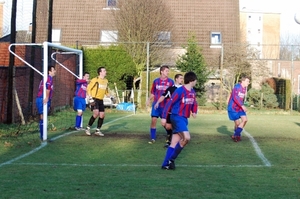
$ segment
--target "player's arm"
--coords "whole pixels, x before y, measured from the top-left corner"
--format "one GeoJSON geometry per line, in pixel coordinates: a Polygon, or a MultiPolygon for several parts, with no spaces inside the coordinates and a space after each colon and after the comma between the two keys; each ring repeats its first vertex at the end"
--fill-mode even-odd
{"type": "Polygon", "coordinates": [[[151,101],[153,100],[155,95],[154,94],[156,91],[155,84],[156,86],[155,82],[156,81],[154,81],[151,88],[150,95],[146,102],[146,106],[149,106],[151,101]]]}
{"type": "Polygon", "coordinates": [[[194,102],[192,106],[192,117],[195,118],[196,118],[196,117],[198,110],[198,104],[195,96],[194,102]]]}
{"type": "Polygon", "coordinates": [[[50,89],[47,89],[46,92],[46,96],[43,101],[44,104],[47,104],[49,100],[50,93],[50,89]]]}
{"type": "Polygon", "coordinates": [[[51,88],[51,83],[49,81],[49,77],[48,79],[45,86],[46,86],[46,95],[43,101],[44,104],[47,104],[49,100],[51,88]]]}
{"type": "Polygon", "coordinates": [[[167,115],[168,115],[174,103],[176,103],[179,99],[179,95],[175,92],[174,92],[171,99],[169,100],[163,110],[161,122],[162,127],[163,126],[165,126],[166,122],[167,115]]]}
{"type": "Polygon", "coordinates": [[[151,101],[154,99],[154,94],[151,93],[149,97],[146,102],[146,105],[149,106],[151,101]]]}
{"type": "Polygon", "coordinates": [[[160,104],[163,100],[164,102],[164,99],[172,97],[171,96],[172,91],[171,93],[172,86],[170,87],[168,87],[164,93],[160,97],[154,106],[155,109],[157,109],[159,105],[159,102],[160,104]]]}

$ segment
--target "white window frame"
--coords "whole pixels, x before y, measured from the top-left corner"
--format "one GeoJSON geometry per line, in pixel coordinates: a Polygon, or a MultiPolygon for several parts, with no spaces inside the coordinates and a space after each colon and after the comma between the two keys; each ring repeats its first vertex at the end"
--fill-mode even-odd
{"type": "Polygon", "coordinates": [[[118,10],[117,6],[118,2],[117,0],[106,0],[106,7],[102,9],[105,10],[118,10]]]}
{"type": "Polygon", "coordinates": [[[101,30],[100,41],[102,43],[106,43],[103,45],[109,45],[110,43],[114,43],[118,41],[118,31],[108,30],[101,30]]]}
{"type": "Polygon", "coordinates": [[[58,44],[61,44],[61,29],[52,29],[52,39],[51,37],[52,43],[58,44]]]}
{"type": "Polygon", "coordinates": [[[220,32],[210,32],[210,39],[211,45],[221,45],[222,43],[222,33],[220,32]]]}

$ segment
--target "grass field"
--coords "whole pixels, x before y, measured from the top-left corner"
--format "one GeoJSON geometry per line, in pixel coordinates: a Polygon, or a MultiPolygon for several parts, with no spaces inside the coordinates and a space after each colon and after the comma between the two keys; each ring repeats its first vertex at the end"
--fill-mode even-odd
{"type": "Polygon", "coordinates": [[[221,113],[200,113],[196,119],[190,118],[189,125],[192,139],[176,160],[176,170],[164,170],[160,168],[165,154],[164,143],[165,132],[158,122],[158,138],[156,144],[148,145],[150,118],[149,113],[140,113],[130,116],[117,113],[108,113],[103,127],[104,137],[86,136],[83,131],[77,132],[70,130],[63,132],[49,132],[48,138],[52,138],[53,142],[45,142],[41,144],[37,141],[38,135],[29,136],[30,142],[24,138],[20,139],[12,145],[3,139],[0,144],[0,198],[96,198],[152,198],[166,199],[171,198],[228,198],[232,199],[253,198],[284,198],[293,199],[300,198],[300,115],[249,112],[249,121],[242,135],[242,142],[234,143],[230,138],[233,127],[233,123],[229,121],[225,112],[221,113]]]}

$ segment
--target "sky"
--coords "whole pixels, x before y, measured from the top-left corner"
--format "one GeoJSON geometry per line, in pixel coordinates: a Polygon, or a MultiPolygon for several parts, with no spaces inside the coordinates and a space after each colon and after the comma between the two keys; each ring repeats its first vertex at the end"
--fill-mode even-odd
{"type": "Polygon", "coordinates": [[[240,2],[240,10],[244,8],[248,10],[256,10],[266,12],[276,12],[281,13],[281,34],[284,35],[286,34],[291,35],[300,35],[300,24],[297,24],[294,19],[295,13],[299,13],[300,15],[300,0],[239,0],[240,2]]]}
{"type": "MultiPolygon", "coordinates": [[[[295,13],[300,13],[300,0],[239,0],[240,4],[240,10],[244,8],[248,10],[254,10],[266,12],[276,12],[281,13],[281,34],[283,35],[285,34],[300,35],[300,24],[295,23],[294,17],[295,13]]],[[[29,24],[33,21],[31,20],[32,12],[32,4],[33,0],[18,0],[17,3],[18,7],[17,16],[17,30],[29,30],[29,24]]],[[[10,28],[11,6],[13,0],[0,0],[0,2],[5,2],[4,5],[5,13],[4,20],[4,24],[7,24],[7,27],[10,28]]]]}

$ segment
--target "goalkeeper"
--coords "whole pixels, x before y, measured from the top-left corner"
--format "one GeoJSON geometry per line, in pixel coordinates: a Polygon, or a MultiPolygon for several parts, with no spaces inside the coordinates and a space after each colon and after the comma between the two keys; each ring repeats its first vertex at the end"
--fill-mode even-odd
{"type": "Polygon", "coordinates": [[[105,95],[108,95],[108,80],[105,78],[107,73],[105,67],[100,66],[97,70],[97,72],[98,76],[92,79],[88,85],[87,90],[87,95],[90,96],[89,101],[93,114],[90,119],[85,131],[87,135],[91,135],[90,129],[96,119],[98,118],[97,127],[95,133],[95,135],[100,136],[104,136],[104,135],[100,130],[102,126],[104,119],[105,115],[104,110],[104,106],[103,99],[105,95]]]}

